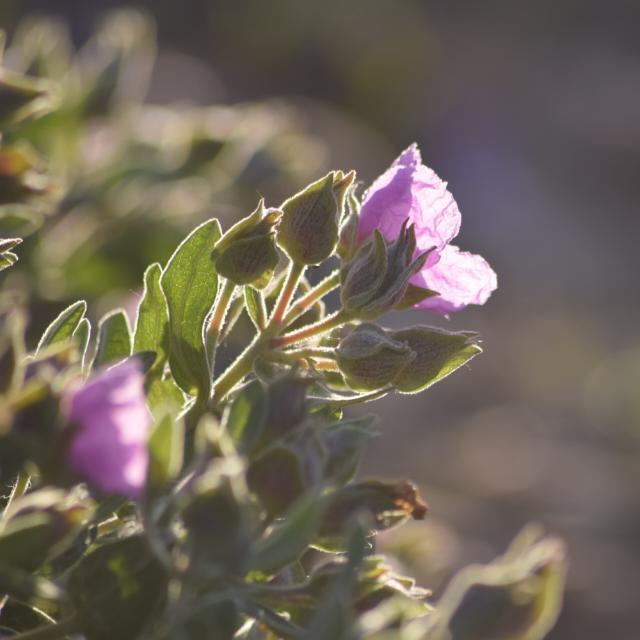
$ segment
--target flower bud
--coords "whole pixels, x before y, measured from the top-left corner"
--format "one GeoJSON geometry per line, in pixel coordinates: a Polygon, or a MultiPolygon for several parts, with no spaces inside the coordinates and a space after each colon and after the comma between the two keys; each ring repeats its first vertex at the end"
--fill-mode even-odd
{"type": "Polygon", "coordinates": [[[351,521],[360,514],[369,517],[368,525],[373,529],[371,533],[384,530],[399,524],[410,517],[417,520],[424,519],[428,507],[421,497],[417,488],[409,481],[390,483],[372,480],[349,485],[337,491],[330,497],[328,506],[323,516],[316,543],[323,548],[330,549],[342,548],[345,533],[351,521]]]}
{"type": "Polygon", "coordinates": [[[271,381],[265,388],[267,406],[263,433],[264,441],[270,442],[286,435],[301,425],[308,413],[307,391],[312,382],[311,378],[299,378],[288,373],[271,381]]]}
{"type": "Polygon", "coordinates": [[[388,241],[376,230],[371,238],[361,246],[353,258],[341,268],[341,298],[344,310],[353,317],[364,320],[373,320],[394,307],[403,300],[409,286],[409,279],[422,268],[429,252],[423,253],[413,260],[416,245],[414,229],[405,223],[397,239],[392,242],[388,241]]]}
{"type": "Polygon", "coordinates": [[[291,434],[284,444],[276,444],[262,453],[250,464],[247,475],[247,483],[250,489],[259,499],[264,508],[270,516],[280,516],[312,487],[316,486],[323,478],[326,451],[313,430],[308,429],[291,434]]]}
{"type": "Polygon", "coordinates": [[[346,191],[354,179],[355,173],[331,172],[302,191],[290,198],[282,205],[283,215],[277,234],[278,243],[296,263],[308,265],[320,264],[333,253],[338,239],[338,224],[342,215],[346,191]]]}
{"type": "Polygon", "coordinates": [[[196,574],[208,572],[242,574],[246,569],[246,561],[251,540],[249,515],[242,490],[238,490],[238,483],[235,477],[223,474],[209,473],[196,483],[196,491],[182,511],[184,525],[188,532],[188,547],[190,559],[191,571],[196,574]]]}
{"type": "Polygon", "coordinates": [[[391,339],[383,329],[373,324],[367,323],[358,326],[346,337],[341,341],[336,351],[338,365],[348,384],[353,390],[370,391],[380,389],[390,383],[395,377],[415,356],[412,350],[404,343],[391,339]]]}
{"type": "Polygon", "coordinates": [[[281,515],[299,498],[304,494],[306,487],[302,460],[294,451],[287,447],[276,447],[269,450],[254,461],[249,467],[247,475],[247,481],[249,488],[259,499],[266,512],[272,517],[281,515]]]}
{"type": "Polygon", "coordinates": [[[403,343],[415,353],[415,357],[400,371],[393,381],[394,386],[400,393],[416,393],[425,389],[442,379],[466,363],[476,355],[483,351],[477,344],[477,335],[469,332],[453,332],[426,326],[417,326],[393,332],[390,337],[403,343]]]}
{"type": "Polygon", "coordinates": [[[251,285],[257,288],[264,288],[271,279],[279,258],[274,241],[274,230],[281,216],[281,212],[274,209],[265,209],[262,199],[254,212],[237,223],[226,232],[216,244],[211,255],[218,273],[238,285],[251,285]]]}

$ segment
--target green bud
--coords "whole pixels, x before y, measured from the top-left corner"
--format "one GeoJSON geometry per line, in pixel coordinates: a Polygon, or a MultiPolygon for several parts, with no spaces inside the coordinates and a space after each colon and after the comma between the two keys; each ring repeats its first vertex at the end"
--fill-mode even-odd
{"type": "Polygon", "coordinates": [[[266,387],[266,396],[267,408],[263,433],[263,441],[273,441],[286,435],[301,425],[308,413],[307,391],[313,380],[306,378],[299,378],[289,373],[272,380],[266,387]]]}
{"type": "Polygon", "coordinates": [[[381,327],[374,324],[366,323],[356,327],[353,332],[341,341],[336,351],[338,365],[348,384],[352,389],[362,391],[371,391],[383,388],[390,383],[395,377],[415,356],[414,352],[404,343],[390,338],[381,327]]]}
{"type": "Polygon", "coordinates": [[[247,482],[250,489],[259,499],[266,512],[272,517],[280,516],[289,508],[303,495],[306,489],[306,483],[302,459],[291,449],[287,447],[277,447],[269,450],[256,459],[249,467],[247,475],[247,482]]]}
{"type": "Polygon", "coordinates": [[[416,248],[416,244],[414,228],[405,223],[397,239],[392,242],[386,241],[377,229],[372,236],[341,269],[341,298],[343,309],[353,317],[363,320],[374,320],[387,311],[393,309],[405,298],[409,285],[409,279],[422,268],[429,252],[424,253],[413,259],[416,248]]]}
{"type": "Polygon", "coordinates": [[[371,238],[362,246],[351,260],[341,268],[341,289],[340,293],[343,308],[352,314],[376,297],[387,270],[387,257],[386,244],[382,235],[376,230],[371,238]]]}
{"type": "Polygon", "coordinates": [[[423,390],[441,380],[466,363],[482,351],[477,342],[477,335],[469,332],[453,332],[426,326],[418,326],[393,332],[390,337],[403,343],[415,353],[415,357],[403,368],[395,378],[393,382],[394,387],[401,393],[416,393],[423,390]]]}
{"type": "Polygon", "coordinates": [[[349,203],[355,178],[355,171],[351,171],[345,174],[345,173],[339,170],[335,172],[333,188],[338,207],[338,221],[342,220],[345,210],[345,205],[353,206],[349,204],[349,203]]]}
{"type": "Polygon", "coordinates": [[[326,451],[324,470],[325,482],[334,485],[344,485],[351,481],[357,472],[365,447],[370,439],[377,433],[374,427],[375,417],[368,416],[346,420],[340,420],[323,428],[321,432],[321,438],[326,451]]]}
{"type": "Polygon", "coordinates": [[[345,218],[340,228],[337,252],[342,260],[349,260],[353,255],[357,246],[357,237],[359,222],[358,214],[350,213],[345,218]]]}
{"type": "Polygon", "coordinates": [[[358,239],[359,217],[361,206],[360,202],[355,194],[356,188],[355,182],[352,182],[346,192],[345,197],[345,212],[342,219],[340,229],[337,253],[343,261],[350,259],[353,255],[358,245],[358,239]]]}
{"type": "Polygon", "coordinates": [[[254,212],[237,223],[226,232],[216,244],[212,253],[212,259],[219,274],[238,285],[251,285],[257,288],[263,288],[269,283],[279,259],[274,240],[274,231],[281,215],[280,211],[273,209],[265,209],[262,199],[254,212]]]}
{"type": "Polygon", "coordinates": [[[410,518],[418,520],[424,519],[428,507],[421,497],[417,488],[409,481],[390,483],[372,480],[349,485],[330,495],[328,507],[324,513],[315,544],[324,549],[331,550],[342,549],[344,542],[344,537],[350,522],[359,515],[369,519],[366,525],[370,526],[370,534],[390,528],[410,518]]]}
{"type": "Polygon", "coordinates": [[[338,238],[338,226],[344,207],[345,195],[355,176],[353,172],[346,174],[339,172],[331,172],[289,199],[282,204],[283,216],[277,232],[277,242],[296,263],[308,265],[320,264],[334,252],[338,238]]]}
{"type": "Polygon", "coordinates": [[[250,464],[247,475],[247,482],[250,489],[259,499],[262,505],[270,516],[280,516],[310,489],[318,484],[323,478],[326,452],[313,429],[302,429],[290,434],[282,444],[276,444],[262,453],[250,464]]]}
{"type": "Polygon", "coordinates": [[[251,541],[251,526],[246,489],[240,478],[233,473],[228,475],[223,466],[227,461],[213,464],[213,468],[194,483],[194,493],[182,511],[183,521],[188,533],[189,566],[192,573],[205,575],[229,573],[240,574],[244,572],[251,541]]]}

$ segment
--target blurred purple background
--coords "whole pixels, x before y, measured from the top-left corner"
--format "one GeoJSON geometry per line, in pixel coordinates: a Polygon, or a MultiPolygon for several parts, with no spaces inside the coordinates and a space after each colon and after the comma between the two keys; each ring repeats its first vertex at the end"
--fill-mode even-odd
{"type": "MultiPolygon", "coordinates": [[[[572,563],[565,609],[551,639],[633,640],[639,635],[640,549],[640,212],[640,4],[635,0],[559,0],[555,2],[375,0],[304,2],[297,0],[150,0],[138,4],[157,19],[160,50],[148,100],[155,103],[234,104],[240,101],[278,98],[292,105],[303,127],[322,141],[316,151],[325,168],[355,168],[366,185],[411,141],[418,141],[425,159],[448,183],[464,214],[460,246],[485,255],[498,273],[500,288],[485,308],[464,310],[449,322],[411,312],[393,323],[425,322],[480,331],[486,353],[461,372],[422,396],[385,399],[374,407],[382,414],[384,435],[371,448],[364,473],[415,478],[431,506],[431,516],[385,543],[411,559],[409,570],[437,592],[457,566],[494,557],[526,522],[536,521],[567,539],[572,563]]],[[[78,43],[85,41],[102,11],[121,4],[98,0],[2,0],[0,22],[10,31],[22,16],[37,12],[62,16],[78,43]]]]}

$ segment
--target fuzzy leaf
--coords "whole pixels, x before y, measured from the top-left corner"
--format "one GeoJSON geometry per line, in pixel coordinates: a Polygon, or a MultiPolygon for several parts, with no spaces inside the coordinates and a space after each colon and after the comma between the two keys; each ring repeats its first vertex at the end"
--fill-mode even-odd
{"type": "Polygon", "coordinates": [[[150,484],[155,487],[163,486],[175,479],[182,467],[184,442],[184,422],[178,418],[174,419],[171,414],[166,413],[156,424],[149,439],[149,447],[150,461],[148,475],[150,484]]]}
{"type": "Polygon", "coordinates": [[[297,559],[306,549],[319,524],[321,514],[325,507],[325,503],[316,492],[309,492],[294,504],[285,517],[282,524],[276,527],[267,538],[258,543],[251,565],[251,569],[269,575],[275,574],[297,559]]]}
{"type": "Polygon", "coordinates": [[[167,358],[167,354],[169,347],[169,320],[166,301],[160,285],[162,270],[160,264],[154,263],[147,268],[144,275],[144,291],[138,307],[133,346],[133,353],[145,351],[155,351],[156,357],[152,370],[161,373],[167,358]]]}
{"type": "Polygon", "coordinates": [[[125,359],[131,355],[131,333],[127,316],[124,310],[119,309],[104,316],[100,321],[98,327],[98,337],[97,341],[96,354],[92,365],[94,369],[98,367],[113,363],[125,359]]]}
{"type": "Polygon", "coordinates": [[[221,236],[220,223],[215,219],[211,219],[196,228],[177,248],[165,268],[160,281],[161,286],[166,298],[169,312],[169,328],[170,342],[169,360],[174,379],[186,393],[208,395],[210,380],[203,335],[204,322],[215,300],[218,284],[217,272],[210,256],[213,247],[221,236]]]}
{"type": "Polygon", "coordinates": [[[77,329],[86,312],[87,304],[83,299],[72,304],[62,311],[51,324],[47,327],[38,344],[36,352],[40,351],[46,346],[69,339],[77,329]]]}
{"type": "Polygon", "coordinates": [[[263,430],[266,422],[268,408],[266,394],[262,384],[257,379],[247,385],[236,397],[227,410],[224,419],[224,427],[240,450],[247,451],[257,441],[263,430]]]}

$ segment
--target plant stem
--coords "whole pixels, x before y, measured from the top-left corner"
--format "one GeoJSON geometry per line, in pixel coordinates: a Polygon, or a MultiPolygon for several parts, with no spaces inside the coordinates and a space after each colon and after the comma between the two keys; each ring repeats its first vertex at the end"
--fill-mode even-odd
{"type": "Polygon", "coordinates": [[[287,326],[291,324],[311,307],[319,300],[329,293],[336,289],[340,283],[340,275],[339,270],[335,270],[325,278],[299,298],[292,306],[284,318],[283,325],[287,326]]]}
{"type": "Polygon", "coordinates": [[[317,322],[306,326],[282,336],[274,337],[270,342],[270,346],[275,347],[282,347],[292,345],[318,335],[325,333],[348,320],[348,317],[342,309],[317,322]]]}
{"type": "Polygon", "coordinates": [[[325,359],[314,360],[313,365],[316,370],[329,371],[339,371],[339,368],[335,360],[324,358],[325,359]]]}
{"type": "Polygon", "coordinates": [[[75,615],[54,624],[38,627],[32,630],[28,631],[12,636],[12,640],[55,640],[63,638],[78,631],[78,620],[75,615]]]}
{"type": "Polygon", "coordinates": [[[211,398],[208,404],[215,406],[249,373],[258,354],[268,346],[273,347],[285,346],[299,342],[313,336],[326,332],[346,321],[349,317],[343,311],[339,311],[312,325],[308,326],[284,336],[278,337],[278,333],[282,327],[282,321],[286,313],[290,301],[297,287],[305,268],[304,265],[291,264],[272,315],[266,328],[261,332],[257,333],[252,341],[245,350],[235,361],[216,381],[212,388],[211,398]]]}
{"type": "Polygon", "coordinates": [[[210,403],[213,407],[220,402],[234,386],[244,378],[252,368],[254,360],[265,344],[267,344],[271,334],[265,329],[264,332],[256,334],[253,340],[241,355],[224,372],[217,380],[213,386],[210,403]]]}
{"type": "Polygon", "coordinates": [[[206,332],[211,336],[215,336],[217,342],[217,337],[220,333],[224,320],[235,291],[236,285],[232,281],[227,279],[224,284],[216,301],[209,325],[206,332]]]}
{"type": "Polygon", "coordinates": [[[218,342],[223,342],[232,330],[243,311],[245,306],[244,296],[237,296],[232,302],[229,307],[226,321],[219,335],[218,342]]]}
{"type": "Polygon", "coordinates": [[[224,284],[218,295],[206,334],[206,348],[211,378],[213,378],[214,373],[215,355],[225,317],[232,301],[236,286],[231,280],[227,279],[224,284]]]}
{"type": "Polygon", "coordinates": [[[5,505],[2,518],[6,517],[13,501],[21,497],[27,490],[31,479],[29,474],[24,471],[20,471],[17,476],[15,482],[8,499],[5,505]]]}
{"type": "Polygon", "coordinates": [[[301,359],[317,359],[328,360],[335,357],[335,350],[322,347],[310,347],[308,348],[294,349],[289,351],[269,350],[264,353],[265,357],[274,361],[292,364],[297,362],[301,359]]]}
{"type": "Polygon", "coordinates": [[[270,319],[268,327],[281,327],[290,302],[298,286],[299,281],[303,274],[305,269],[305,265],[298,264],[294,262],[291,262],[286,278],[270,319]]]}

